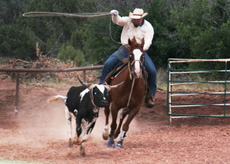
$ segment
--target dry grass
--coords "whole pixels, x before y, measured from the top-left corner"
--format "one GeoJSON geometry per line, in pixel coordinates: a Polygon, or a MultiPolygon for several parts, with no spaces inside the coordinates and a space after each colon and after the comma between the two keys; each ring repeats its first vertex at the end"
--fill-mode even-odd
{"type": "MultiPolygon", "coordinates": [[[[28,85],[35,85],[56,87],[60,86],[73,85],[77,85],[78,83],[77,76],[82,77],[82,71],[74,71],[72,72],[53,72],[43,73],[21,72],[20,75],[20,82],[25,84],[28,85]]],[[[6,59],[3,61],[1,61],[1,68],[13,68],[46,69],[61,69],[78,67],[72,62],[63,62],[58,59],[49,57],[48,56],[39,54],[41,55],[38,55],[38,59],[35,61],[26,61],[19,59],[6,59]]],[[[98,70],[89,70],[86,74],[86,80],[87,82],[98,83],[99,81],[100,71],[98,70]]],[[[16,80],[16,73],[12,72],[3,72],[1,73],[0,74],[0,78],[1,80],[10,79],[14,81],[16,80]]]]}

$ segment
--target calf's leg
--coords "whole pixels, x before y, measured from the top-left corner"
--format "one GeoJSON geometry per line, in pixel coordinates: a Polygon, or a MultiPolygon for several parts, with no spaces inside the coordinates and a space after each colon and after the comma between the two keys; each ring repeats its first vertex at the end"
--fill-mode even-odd
{"type": "Polygon", "coordinates": [[[72,118],[70,113],[67,107],[65,107],[65,113],[67,124],[67,130],[69,138],[68,145],[70,147],[74,146],[73,145],[72,134],[72,118]]]}
{"type": "Polygon", "coordinates": [[[80,142],[81,146],[80,144],[80,154],[83,156],[87,155],[85,153],[85,147],[84,142],[86,142],[88,140],[91,133],[95,125],[95,122],[93,122],[93,123],[90,124],[92,125],[88,124],[89,125],[82,124],[83,132],[84,135],[83,136],[80,142]]]}
{"type": "Polygon", "coordinates": [[[82,133],[82,129],[81,125],[82,119],[78,118],[76,118],[76,129],[77,137],[76,144],[81,144],[80,136],[82,133]]]}

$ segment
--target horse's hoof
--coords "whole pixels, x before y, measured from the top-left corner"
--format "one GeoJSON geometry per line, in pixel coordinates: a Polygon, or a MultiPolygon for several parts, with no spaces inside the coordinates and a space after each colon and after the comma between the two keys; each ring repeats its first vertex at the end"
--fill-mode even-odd
{"type": "Polygon", "coordinates": [[[83,152],[82,154],[81,152],[81,156],[84,157],[87,155],[83,152]]]}
{"type": "Polygon", "coordinates": [[[74,143],[73,143],[72,139],[69,139],[68,145],[70,149],[71,148],[72,148],[74,143]]]}
{"type": "Polygon", "coordinates": [[[107,140],[107,146],[110,147],[114,147],[114,141],[113,140],[109,140],[108,142],[107,140]]]}
{"type": "Polygon", "coordinates": [[[102,132],[102,136],[104,140],[108,140],[109,136],[109,127],[107,125],[104,129],[103,134],[102,132]]]}
{"type": "Polygon", "coordinates": [[[69,148],[72,148],[73,146],[72,142],[71,144],[70,142],[68,145],[69,148]]]}
{"type": "Polygon", "coordinates": [[[109,136],[109,135],[102,134],[102,136],[104,140],[108,140],[109,136]]]}
{"type": "Polygon", "coordinates": [[[116,145],[114,146],[117,147],[123,148],[122,141],[118,141],[116,145]]]}
{"type": "Polygon", "coordinates": [[[83,147],[81,144],[80,148],[80,152],[81,156],[86,156],[85,151],[84,145],[83,147]]]}

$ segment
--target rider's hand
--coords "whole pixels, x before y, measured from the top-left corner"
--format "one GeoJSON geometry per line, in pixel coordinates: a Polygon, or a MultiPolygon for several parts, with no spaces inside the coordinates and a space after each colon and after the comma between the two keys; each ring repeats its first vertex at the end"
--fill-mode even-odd
{"type": "Polygon", "coordinates": [[[110,14],[115,16],[119,14],[120,13],[116,10],[112,10],[111,9],[110,14]]]}

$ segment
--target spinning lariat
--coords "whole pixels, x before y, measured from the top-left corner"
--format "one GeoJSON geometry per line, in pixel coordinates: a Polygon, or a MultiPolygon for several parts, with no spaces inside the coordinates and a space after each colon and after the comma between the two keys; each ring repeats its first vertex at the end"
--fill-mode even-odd
{"type": "Polygon", "coordinates": [[[108,16],[111,14],[107,12],[103,12],[89,13],[76,13],[78,14],[67,13],[51,12],[28,12],[23,14],[23,17],[62,17],[60,16],[69,17],[75,17],[90,18],[97,17],[108,16]]]}
{"type": "MultiPolygon", "coordinates": [[[[52,12],[27,12],[23,14],[23,17],[72,17],[87,18],[91,18],[100,17],[109,16],[112,15],[108,12],[102,12],[86,13],[74,13],[76,14],[68,13],[52,12]]],[[[112,20],[110,20],[109,27],[109,34],[111,39],[114,43],[121,44],[120,42],[114,40],[112,36],[112,31],[111,33],[112,29],[111,30],[112,23],[111,25],[112,20]]]]}

